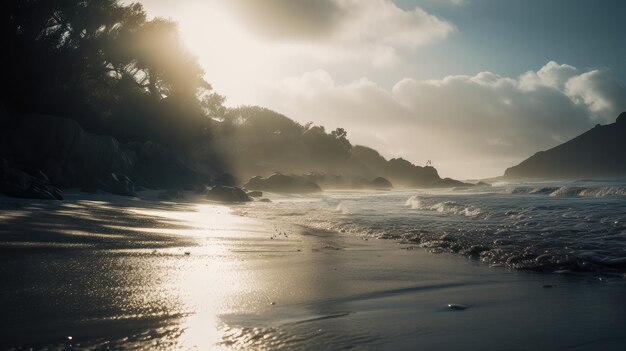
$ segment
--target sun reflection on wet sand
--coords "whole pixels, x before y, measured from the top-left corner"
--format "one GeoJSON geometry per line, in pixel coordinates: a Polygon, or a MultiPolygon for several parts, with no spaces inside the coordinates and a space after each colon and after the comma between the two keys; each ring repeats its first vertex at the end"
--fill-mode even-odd
{"type": "Polygon", "coordinates": [[[244,263],[233,255],[233,243],[222,239],[227,238],[253,237],[265,232],[261,224],[251,219],[226,214],[231,211],[225,207],[208,204],[199,204],[191,211],[167,211],[144,209],[130,209],[131,212],[143,215],[160,217],[164,223],[179,225],[184,224],[187,229],[156,228],[139,228],[143,232],[195,236],[198,240],[198,246],[183,248],[173,248],[160,250],[160,252],[187,256],[180,266],[167,272],[168,283],[159,288],[164,289],[172,289],[170,293],[179,296],[180,305],[176,308],[185,313],[178,326],[181,332],[177,342],[180,349],[218,349],[223,338],[222,323],[219,315],[232,312],[245,304],[240,299],[252,290],[255,284],[255,273],[245,269],[244,263]]]}

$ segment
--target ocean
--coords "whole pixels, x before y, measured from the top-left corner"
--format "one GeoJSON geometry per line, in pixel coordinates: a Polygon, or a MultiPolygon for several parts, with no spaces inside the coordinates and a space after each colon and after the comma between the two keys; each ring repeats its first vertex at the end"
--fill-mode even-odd
{"type": "Polygon", "coordinates": [[[571,274],[595,274],[607,277],[623,278],[626,271],[626,181],[600,181],[580,180],[576,181],[541,183],[515,183],[499,182],[490,187],[458,188],[452,189],[399,190],[374,192],[350,191],[328,191],[318,195],[281,197],[272,203],[255,203],[237,210],[242,214],[267,219],[283,219],[302,226],[357,235],[367,239],[373,238],[397,240],[415,245],[408,248],[425,248],[433,253],[452,252],[478,259],[493,265],[527,270],[571,274]]]}

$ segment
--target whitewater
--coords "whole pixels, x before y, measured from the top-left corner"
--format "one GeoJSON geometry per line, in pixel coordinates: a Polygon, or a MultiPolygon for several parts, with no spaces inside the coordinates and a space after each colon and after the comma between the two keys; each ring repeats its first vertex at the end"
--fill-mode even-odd
{"type": "Polygon", "coordinates": [[[374,238],[395,240],[413,245],[408,248],[423,248],[433,253],[452,252],[484,261],[493,266],[558,273],[581,274],[590,273],[623,278],[626,271],[626,181],[617,180],[605,181],[580,180],[576,181],[541,183],[515,183],[499,182],[490,187],[481,187],[446,189],[398,190],[383,192],[341,191],[327,191],[318,195],[279,197],[271,203],[256,203],[239,210],[245,215],[269,219],[288,220],[301,226],[356,235],[366,239],[374,238]]]}

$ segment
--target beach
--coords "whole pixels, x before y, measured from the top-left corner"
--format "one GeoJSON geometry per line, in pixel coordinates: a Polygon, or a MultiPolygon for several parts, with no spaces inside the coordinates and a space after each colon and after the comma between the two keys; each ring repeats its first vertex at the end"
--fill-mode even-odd
{"type": "MultiPolygon", "coordinates": [[[[285,216],[262,219],[247,215],[249,205],[223,206],[190,194],[179,202],[166,202],[144,194],[137,198],[70,193],[64,202],[0,198],[0,328],[0,349],[138,349],[311,350],[338,349],[393,350],[397,349],[468,350],[496,349],[503,350],[598,350],[621,349],[626,342],[626,300],[626,280],[588,274],[548,274],[508,268],[454,254],[432,250],[401,240],[386,240],[306,226],[285,216]]],[[[253,203],[258,207],[272,204],[253,203]]]]}

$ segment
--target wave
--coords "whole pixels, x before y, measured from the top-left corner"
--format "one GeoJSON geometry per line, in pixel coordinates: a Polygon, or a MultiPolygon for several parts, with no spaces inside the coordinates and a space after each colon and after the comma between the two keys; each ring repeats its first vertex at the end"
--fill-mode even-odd
{"type": "Polygon", "coordinates": [[[406,201],[405,205],[411,207],[411,209],[420,209],[421,205],[421,202],[419,197],[415,195],[416,196],[412,196],[406,201]]]}
{"type": "Polygon", "coordinates": [[[434,253],[449,252],[472,257],[496,266],[557,273],[586,272],[623,276],[626,271],[626,221],[623,215],[626,205],[621,197],[607,197],[626,195],[626,185],[612,186],[578,186],[560,184],[556,186],[521,185],[488,193],[475,194],[440,192],[421,192],[412,196],[404,192],[385,194],[330,194],[328,200],[314,201],[274,203],[270,207],[256,206],[247,208],[248,215],[258,215],[266,218],[284,220],[279,214],[301,214],[288,217],[290,223],[307,228],[358,235],[363,237],[398,240],[408,245],[406,249],[423,248],[434,253]],[[561,197],[558,202],[546,201],[549,196],[561,197]],[[595,197],[608,196],[599,203],[595,197]],[[531,194],[521,196],[509,194],[531,194]]]}
{"type": "Polygon", "coordinates": [[[447,214],[463,215],[469,217],[474,217],[482,214],[481,209],[470,205],[466,205],[462,204],[452,201],[447,201],[437,202],[433,204],[427,204],[418,196],[411,196],[405,203],[406,206],[410,206],[411,209],[430,211],[447,214]]]}
{"type": "Polygon", "coordinates": [[[554,197],[573,197],[577,196],[584,197],[596,197],[619,196],[626,196],[626,187],[622,186],[609,186],[587,187],[571,187],[567,186],[557,187],[532,187],[525,186],[521,187],[507,188],[506,193],[511,194],[539,194],[548,195],[554,197]]]}
{"type": "Polygon", "coordinates": [[[348,206],[346,202],[341,202],[336,206],[335,211],[336,212],[346,215],[353,214],[354,211],[348,206]]]}

